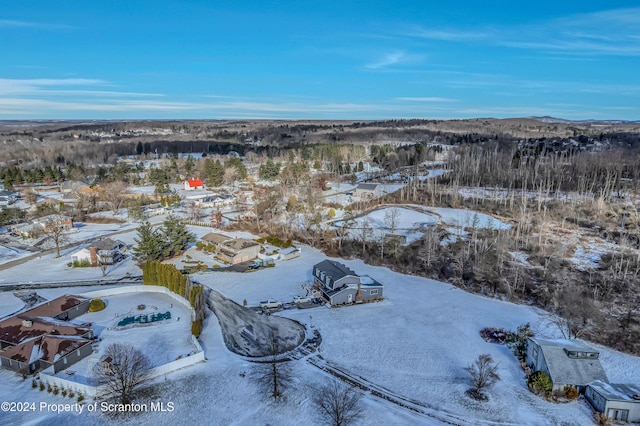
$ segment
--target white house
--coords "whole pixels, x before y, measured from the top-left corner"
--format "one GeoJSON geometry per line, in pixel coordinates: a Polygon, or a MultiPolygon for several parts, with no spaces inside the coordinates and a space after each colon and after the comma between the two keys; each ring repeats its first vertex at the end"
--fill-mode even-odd
{"type": "Polygon", "coordinates": [[[189,190],[204,189],[204,185],[201,179],[188,179],[183,182],[184,188],[185,190],[189,190]]]}

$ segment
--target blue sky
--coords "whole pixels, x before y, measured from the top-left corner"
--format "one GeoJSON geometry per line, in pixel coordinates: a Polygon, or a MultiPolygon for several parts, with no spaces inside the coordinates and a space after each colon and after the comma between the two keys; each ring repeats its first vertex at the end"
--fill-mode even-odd
{"type": "Polygon", "coordinates": [[[0,119],[147,119],[308,118],[331,119],[439,118],[553,116],[574,119],[617,119],[640,120],[640,8],[637,1],[549,1],[523,2],[487,1],[320,1],[140,1],[4,0],[0,12],[0,119]]]}

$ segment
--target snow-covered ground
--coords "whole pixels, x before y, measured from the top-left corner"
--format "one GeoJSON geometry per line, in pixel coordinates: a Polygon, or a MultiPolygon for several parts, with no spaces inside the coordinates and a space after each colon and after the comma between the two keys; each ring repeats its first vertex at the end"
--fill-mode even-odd
{"type": "Polygon", "coordinates": [[[15,296],[9,292],[0,292],[0,318],[3,318],[12,314],[18,311],[24,307],[24,302],[19,298],[15,296]]]}
{"type": "Polygon", "coordinates": [[[431,211],[439,215],[443,223],[464,228],[468,227],[473,228],[509,229],[511,226],[502,222],[494,217],[481,213],[470,210],[447,208],[428,207],[426,210],[431,211]]]}
{"type": "MultiPolygon", "coordinates": [[[[350,233],[352,238],[359,238],[360,231],[357,229],[367,226],[372,229],[372,235],[367,238],[374,240],[381,240],[385,234],[392,232],[391,225],[392,220],[390,216],[394,216],[395,228],[393,232],[407,237],[407,242],[410,243],[421,238],[423,233],[418,230],[427,226],[431,226],[439,222],[438,216],[402,207],[386,207],[372,211],[366,215],[358,218],[354,220],[353,229],[350,233]]],[[[338,227],[342,226],[343,221],[338,221],[333,224],[338,227]]]]}
{"type": "Polygon", "coordinates": [[[97,385],[92,379],[91,368],[101,357],[106,347],[111,343],[128,343],[140,350],[149,358],[152,367],[156,367],[173,361],[180,357],[188,355],[197,349],[190,343],[191,325],[191,319],[190,312],[187,308],[168,296],[160,293],[140,293],[115,295],[102,298],[107,308],[98,312],[88,312],[73,321],[91,322],[95,337],[100,339],[99,351],[87,357],[65,370],[60,371],[57,375],[69,380],[92,385],[97,385]],[[149,315],[170,312],[172,318],[152,323],[132,325],[124,327],[118,327],[118,323],[125,318],[140,315],[149,315]]]}
{"type": "MultiPolygon", "coordinates": [[[[449,240],[454,241],[459,237],[466,235],[464,228],[478,228],[509,229],[510,225],[503,223],[498,219],[488,215],[470,210],[447,208],[426,207],[419,205],[396,206],[398,207],[385,207],[371,211],[366,215],[355,219],[350,233],[351,237],[356,239],[361,238],[362,233],[360,230],[366,226],[372,228],[372,234],[367,238],[380,241],[386,234],[391,232],[391,218],[395,213],[395,228],[394,233],[404,235],[409,243],[420,239],[422,235],[421,228],[441,223],[448,225],[447,231],[454,236],[449,240]]],[[[341,218],[345,213],[341,210],[336,210],[336,217],[341,218]]],[[[337,219],[332,226],[340,227],[343,221],[337,219]]]]}
{"type": "MultiPolygon", "coordinates": [[[[286,310],[276,314],[291,318],[318,330],[323,335],[319,353],[323,359],[371,382],[448,414],[458,416],[460,424],[592,425],[592,411],[583,399],[567,404],[553,404],[534,396],[527,390],[523,373],[518,363],[506,347],[487,343],[479,335],[480,329],[487,326],[514,329],[519,325],[529,321],[538,337],[555,338],[560,335],[540,314],[537,309],[473,295],[447,284],[426,279],[398,274],[385,268],[369,266],[358,260],[342,260],[357,273],[367,274],[383,283],[385,300],[381,302],[333,309],[325,307],[286,310]],[[489,353],[499,364],[500,381],[489,391],[490,399],[488,403],[477,403],[464,395],[470,383],[464,368],[481,353],[489,353]]],[[[117,417],[117,423],[146,425],[167,424],[201,425],[218,424],[276,424],[281,425],[320,424],[311,402],[315,388],[327,379],[328,375],[302,359],[292,362],[295,375],[295,388],[286,393],[287,399],[280,403],[272,403],[248,377],[253,365],[225,348],[217,318],[212,315],[207,319],[200,339],[208,361],[158,379],[153,390],[155,401],[174,402],[176,409],[171,413],[140,413],[117,417]]],[[[211,287],[240,304],[246,299],[251,306],[267,298],[276,298],[285,302],[302,293],[301,283],[312,280],[311,270],[314,264],[327,258],[321,253],[304,245],[300,258],[251,273],[211,272],[193,275],[196,280],[211,287]]],[[[367,408],[359,425],[388,425],[441,424],[437,419],[417,414],[366,394],[362,405],[367,408]]],[[[3,417],[2,424],[15,425],[31,422],[49,425],[78,424],[112,424],[115,420],[101,413],[63,414],[37,413],[9,413],[3,417]]],[[[29,381],[24,382],[14,373],[0,369],[0,399],[12,401],[42,401],[63,403],[71,400],[32,389],[29,381]]],[[[599,346],[601,363],[612,382],[640,382],[640,359],[599,346]]],[[[34,279],[45,280],[47,272],[33,271],[34,279]]],[[[39,293],[50,298],[63,290],[57,289],[39,293]]],[[[110,302],[108,309],[123,304],[110,302]]]]}
{"type": "Polygon", "coordinates": [[[18,259],[32,254],[32,253],[25,250],[21,250],[17,248],[10,247],[2,245],[0,245],[0,264],[10,261],[18,259]]]}

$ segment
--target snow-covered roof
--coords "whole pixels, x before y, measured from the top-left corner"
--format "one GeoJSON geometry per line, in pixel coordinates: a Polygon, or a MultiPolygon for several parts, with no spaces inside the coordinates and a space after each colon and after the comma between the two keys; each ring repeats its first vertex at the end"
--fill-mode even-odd
{"type": "Polygon", "coordinates": [[[589,386],[606,399],[610,401],[629,401],[640,404],[640,384],[628,384],[608,383],[598,380],[589,384],[589,386]],[[633,397],[637,397],[637,399],[633,397]]]}
{"type": "Polygon", "coordinates": [[[598,351],[581,342],[564,340],[547,340],[528,338],[538,345],[542,351],[552,381],[557,383],[584,386],[596,380],[608,381],[606,374],[597,356],[598,351]],[[578,352],[591,354],[595,354],[595,357],[573,357],[568,354],[571,352],[578,352]]]}

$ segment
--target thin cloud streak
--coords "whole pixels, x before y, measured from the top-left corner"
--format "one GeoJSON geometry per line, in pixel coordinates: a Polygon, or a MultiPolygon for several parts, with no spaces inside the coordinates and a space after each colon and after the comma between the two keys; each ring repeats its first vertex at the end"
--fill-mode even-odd
{"type": "Polygon", "coordinates": [[[640,56],[640,8],[630,8],[626,9],[617,9],[585,14],[577,14],[529,25],[495,26],[474,31],[462,31],[446,28],[426,28],[415,25],[411,31],[398,31],[396,36],[418,39],[425,39],[459,43],[492,45],[535,51],[576,55],[640,56]]]}

